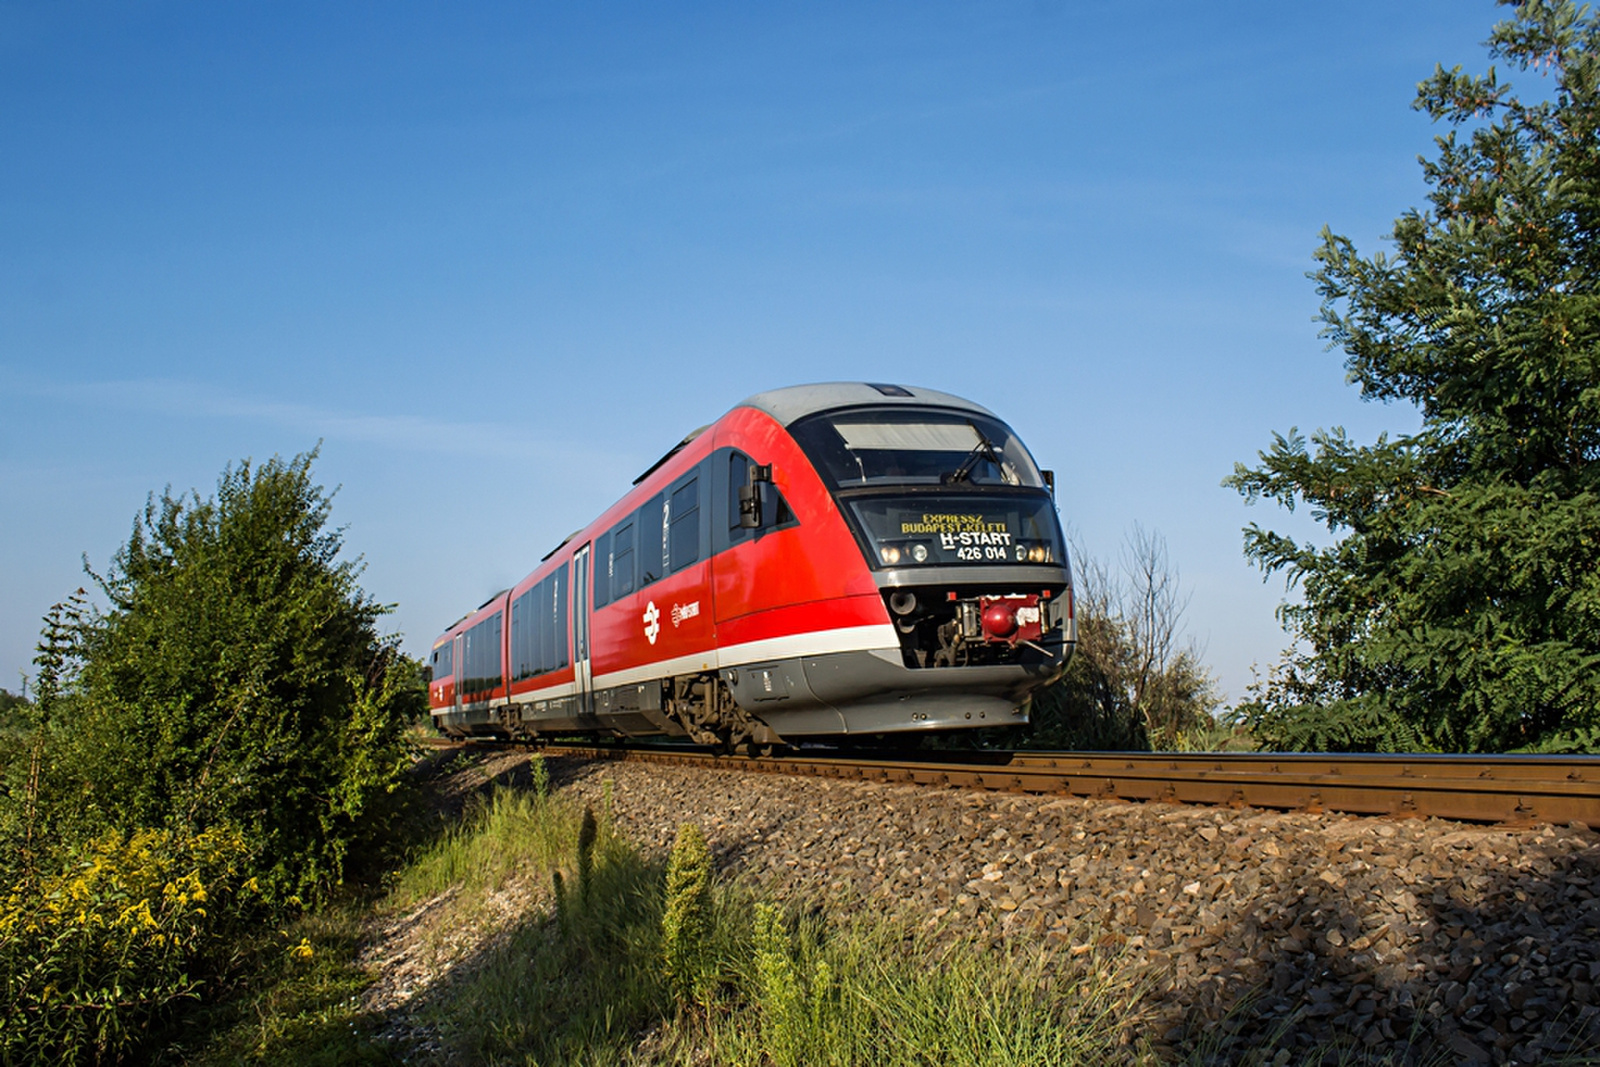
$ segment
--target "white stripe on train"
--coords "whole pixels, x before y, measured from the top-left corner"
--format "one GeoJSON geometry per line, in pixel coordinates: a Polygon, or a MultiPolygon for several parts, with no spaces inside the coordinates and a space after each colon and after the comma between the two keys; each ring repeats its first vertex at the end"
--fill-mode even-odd
{"type": "MultiPolygon", "coordinates": [[[[696,673],[757,662],[844,652],[875,651],[888,653],[895,663],[900,661],[899,643],[894,627],[888,623],[820,630],[754,641],[653,662],[639,667],[595,675],[591,685],[594,690],[612,688],[680,674],[696,673]]],[[[518,703],[567,697],[577,694],[576,682],[567,682],[514,694],[511,700],[518,703]]],[[[507,698],[501,697],[489,702],[491,708],[507,704],[507,698]]],[[[454,707],[432,709],[435,715],[454,712],[454,707]]]]}
{"type": "Polygon", "coordinates": [[[892,653],[897,663],[900,656],[899,643],[894,627],[888,623],[820,630],[748,642],[658,661],[643,666],[594,676],[593,688],[601,689],[637,683],[661,677],[712,670],[771,660],[857,651],[884,651],[892,653]]]}

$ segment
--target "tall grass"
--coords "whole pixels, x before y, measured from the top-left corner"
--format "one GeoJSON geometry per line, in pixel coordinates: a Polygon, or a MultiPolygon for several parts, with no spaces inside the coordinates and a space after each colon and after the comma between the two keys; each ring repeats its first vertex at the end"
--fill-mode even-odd
{"type": "Polygon", "coordinates": [[[469,807],[460,822],[434,842],[400,872],[388,903],[401,909],[452,891],[471,897],[503,888],[510,880],[539,871],[547,878],[548,872],[573,863],[582,819],[581,811],[537,795],[500,788],[469,807]]]}
{"type": "Polygon", "coordinates": [[[1086,960],[1070,966],[1036,946],[997,950],[968,941],[933,940],[876,917],[864,917],[840,928],[814,916],[785,924],[771,904],[757,905],[754,953],[743,974],[745,987],[755,990],[750,1009],[760,1025],[750,1028],[734,1015],[718,1021],[712,1037],[726,1062],[786,1065],[875,1063],[888,1064],[1016,1065],[1135,1062],[1144,1057],[1134,1041],[1139,1026],[1144,988],[1117,959],[1086,960]]]}

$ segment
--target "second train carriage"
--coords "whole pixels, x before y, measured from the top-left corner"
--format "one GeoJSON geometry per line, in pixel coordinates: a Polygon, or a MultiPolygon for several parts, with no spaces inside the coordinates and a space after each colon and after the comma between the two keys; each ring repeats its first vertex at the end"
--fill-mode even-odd
{"type": "Polygon", "coordinates": [[[459,621],[434,643],[430,700],[434,721],[445,734],[520,737],[591,732],[633,737],[686,737],[706,745],[763,747],[798,739],[933,731],[1024,723],[1023,699],[1060,671],[1076,639],[1071,577],[1051,483],[1010,428],[983,407],[946,393],[892,385],[844,383],[792,387],[758,394],[687,438],[642,475],[622,499],[551,552],[533,573],[459,621]]]}

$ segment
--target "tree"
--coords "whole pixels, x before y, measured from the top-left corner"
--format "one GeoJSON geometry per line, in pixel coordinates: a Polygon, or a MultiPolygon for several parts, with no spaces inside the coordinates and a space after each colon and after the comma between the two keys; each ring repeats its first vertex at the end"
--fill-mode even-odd
{"type": "Polygon", "coordinates": [[[1600,18],[1568,2],[1523,2],[1491,34],[1488,51],[1517,71],[1547,78],[1548,98],[1518,98],[1493,67],[1481,76],[1440,68],[1419,86],[1415,107],[1448,126],[1423,168],[1429,206],[1407,211],[1394,223],[1392,255],[1360,256],[1351,241],[1325,230],[1315,259],[1324,336],[1347,355],[1345,366],[1364,399],[1414,403],[1423,417],[1420,431],[1360,446],[1337,427],[1306,440],[1293,429],[1226,481],[1249,500],[1270,499],[1291,510],[1302,502],[1335,539],[1321,548],[1251,525],[1245,529],[1245,553],[1268,574],[1282,572],[1304,595],[1280,614],[1295,642],[1251,709],[1254,728],[1268,743],[1295,748],[1492,751],[1521,748],[1582,749],[1600,741],[1600,247],[1600,18]]]}
{"type": "MultiPolygon", "coordinates": [[[[79,625],[72,715],[52,715],[48,751],[56,806],[78,812],[91,829],[178,826],[193,832],[224,824],[242,831],[264,891],[280,900],[313,897],[341,879],[347,852],[358,843],[406,764],[403,727],[422,699],[420,673],[376,627],[387,609],[358,587],[359,561],[341,560],[342,533],[326,528],[332,500],[310,476],[315,451],[288,461],[244,462],[223,472],[214,497],[153,495],[104,575],[93,575],[110,607],[79,625]]],[[[38,703],[46,705],[46,677],[41,669],[38,703]]]]}

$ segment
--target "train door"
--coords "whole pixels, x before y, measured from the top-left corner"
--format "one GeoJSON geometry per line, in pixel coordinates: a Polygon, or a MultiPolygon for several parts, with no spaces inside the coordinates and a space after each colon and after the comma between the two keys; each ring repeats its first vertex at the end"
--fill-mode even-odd
{"type": "Polygon", "coordinates": [[[573,653],[576,715],[587,716],[593,712],[592,687],[592,675],[590,659],[590,572],[589,568],[590,546],[586,545],[575,552],[572,591],[571,636],[573,653]]]}

